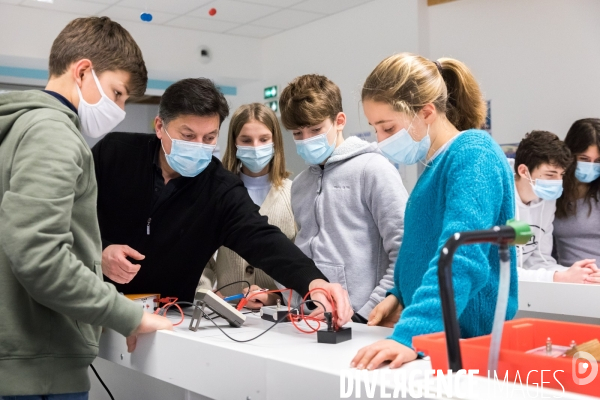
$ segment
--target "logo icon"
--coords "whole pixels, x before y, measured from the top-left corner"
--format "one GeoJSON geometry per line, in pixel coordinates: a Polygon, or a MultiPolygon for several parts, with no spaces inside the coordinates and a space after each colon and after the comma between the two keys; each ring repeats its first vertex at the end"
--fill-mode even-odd
{"type": "Polygon", "coordinates": [[[590,383],[595,379],[598,374],[598,364],[596,360],[592,355],[584,351],[580,351],[575,353],[572,360],[572,375],[574,383],[578,385],[586,385],[590,383]]]}

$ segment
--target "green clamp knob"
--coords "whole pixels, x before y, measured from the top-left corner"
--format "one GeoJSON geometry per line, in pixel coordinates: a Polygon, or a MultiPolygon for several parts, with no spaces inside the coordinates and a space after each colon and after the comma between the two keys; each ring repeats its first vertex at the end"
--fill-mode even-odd
{"type": "Polygon", "coordinates": [[[514,229],[515,233],[515,238],[512,244],[515,245],[524,245],[528,243],[533,235],[530,225],[522,221],[514,220],[516,219],[510,219],[506,225],[514,229]]]}

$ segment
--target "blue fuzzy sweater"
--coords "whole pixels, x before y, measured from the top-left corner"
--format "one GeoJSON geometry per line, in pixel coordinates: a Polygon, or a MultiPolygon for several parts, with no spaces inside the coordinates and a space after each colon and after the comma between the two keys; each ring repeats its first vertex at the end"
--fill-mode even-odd
{"type": "MultiPolygon", "coordinates": [[[[446,150],[429,163],[416,185],[408,201],[405,214],[405,231],[404,238],[395,267],[394,286],[389,292],[398,298],[405,308],[390,338],[411,348],[413,336],[437,332],[444,330],[437,272],[439,253],[447,239],[456,232],[485,229],[504,224],[514,216],[514,189],[513,176],[506,159],[500,148],[486,131],[468,130],[459,135],[446,150]]],[[[462,337],[467,338],[491,333],[499,281],[499,263],[498,248],[489,244],[462,245],[455,254],[453,265],[453,281],[457,313],[462,337]]],[[[507,319],[513,319],[517,309],[517,278],[515,250],[511,247],[511,277],[507,319]]]]}

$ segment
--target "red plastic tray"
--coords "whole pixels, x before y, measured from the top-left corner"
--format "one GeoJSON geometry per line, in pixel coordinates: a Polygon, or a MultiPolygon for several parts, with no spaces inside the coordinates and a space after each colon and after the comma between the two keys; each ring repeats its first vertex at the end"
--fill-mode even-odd
{"type": "MultiPolygon", "coordinates": [[[[598,374],[588,384],[577,384],[576,380],[589,378],[593,372],[593,365],[584,370],[580,365],[586,362],[580,358],[564,357],[554,358],[541,355],[527,354],[525,351],[544,346],[548,337],[552,340],[553,345],[569,346],[572,340],[579,344],[595,339],[600,339],[600,326],[584,324],[525,318],[506,322],[504,326],[497,376],[503,381],[508,371],[508,381],[513,384],[516,378],[518,384],[517,370],[522,383],[540,386],[542,379],[540,370],[549,370],[553,372],[545,372],[543,378],[545,387],[562,390],[561,385],[567,391],[600,397],[600,363],[596,362],[598,374]]],[[[460,340],[463,370],[479,370],[479,375],[488,376],[487,368],[488,356],[491,335],[460,340]]],[[[430,356],[433,370],[448,371],[448,360],[445,336],[444,332],[419,336],[412,339],[415,349],[430,356]]]]}

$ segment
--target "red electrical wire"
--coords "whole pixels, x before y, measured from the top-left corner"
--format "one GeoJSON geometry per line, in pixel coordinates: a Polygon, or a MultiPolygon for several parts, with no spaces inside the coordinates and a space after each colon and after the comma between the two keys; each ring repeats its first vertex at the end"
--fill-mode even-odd
{"type": "Polygon", "coordinates": [[[160,307],[155,310],[154,314],[159,314],[161,309],[162,311],[162,315],[166,316],[167,311],[170,307],[174,306],[178,309],[181,314],[181,320],[178,322],[173,324],[173,326],[175,326],[179,325],[183,322],[185,317],[183,311],[180,306],[176,303],[179,299],[175,297],[167,297],[165,298],[159,299],[159,303],[167,303],[162,307],[160,307]]]}

